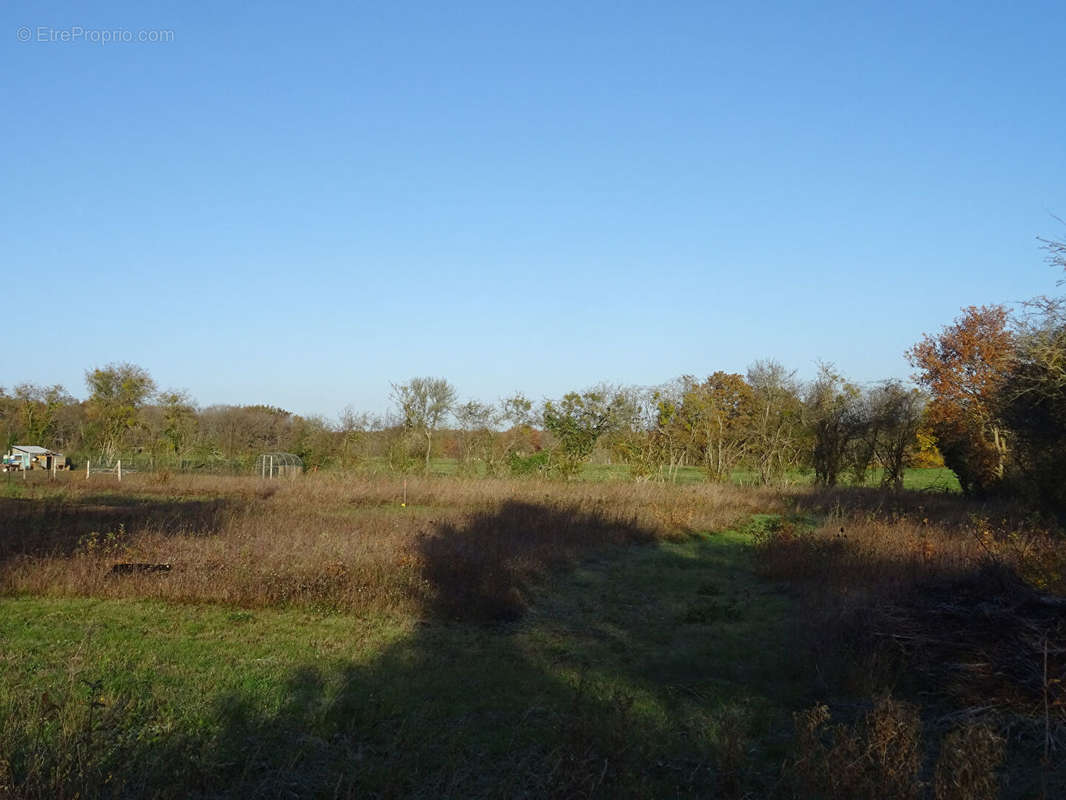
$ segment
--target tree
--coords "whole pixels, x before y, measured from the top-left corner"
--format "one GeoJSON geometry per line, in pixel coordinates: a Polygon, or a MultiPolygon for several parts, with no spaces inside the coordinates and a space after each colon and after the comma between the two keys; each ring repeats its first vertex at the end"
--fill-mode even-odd
{"type": "Polygon", "coordinates": [[[405,430],[419,433],[425,437],[425,449],[424,460],[425,472],[429,472],[433,436],[453,407],[457,397],[455,388],[444,378],[421,377],[410,379],[406,384],[392,384],[392,397],[399,410],[405,430]]]}
{"type": "Polygon", "coordinates": [[[816,483],[826,486],[836,486],[840,473],[844,470],[854,440],[861,436],[865,428],[861,404],[861,393],[858,387],[848,382],[836,372],[831,364],[819,364],[818,378],[808,387],[805,405],[808,420],[814,439],[812,453],[816,483]]]}
{"type": "Polygon", "coordinates": [[[900,381],[886,381],[870,392],[868,404],[872,426],[875,432],[873,439],[875,454],[882,468],[882,486],[902,490],[904,469],[911,464],[919,448],[918,433],[921,426],[925,401],[920,391],[904,386],[900,381]]]}
{"type": "Polygon", "coordinates": [[[619,411],[613,430],[607,432],[601,441],[609,450],[612,457],[627,465],[631,477],[638,480],[647,480],[660,468],[660,449],[655,432],[658,415],[658,390],[639,387],[621,387],[616,390],[620,396],[619,411]]]}
{"type": "Polygon", "coordinates": [[[533,402],[519,392],[500,400],[497,416],[498,424],[507,427],[494,438],[492,460],[489,465],[490,471],[495,472],[503,469],[504,465],[509,465],[512,471],[518,474],[539,470],[543,465],[537,461],[541,457],[536,455],[541,451],[542,433],[535,426],[537,418],[533,402]]]}
{"type": "Polygon", "coordinates": [[[914,379],[930,391],[929,417],[947,466],[955,472],[965,493],[986,493],[1002,482],[1007,462],[1007,434],[997,415],[1000,394],[1007,376],[1013,350],[1012,336],[1007,327],[1007,312],[1003,306],[968,307],[936,337],[927,335],[906,353],[908,361],[919,370],[914,379]]]}
{"type": "Polygon", "coordinates": [[[168,390],[157,395],[155,404],[145,404],[138,412],[138,422],[134,442],[145,452],[150,454],[153,466],[165,465],[181,458],[195,442],[198,420],[192,401],[184,391],[168,390]]]}
{"type": "Polygon", "coordinates": [[[692,445],[693,430],[682,413],[683,401],[685,395],[696,382],[695,378],[688,376],[682,376],[671,381],[653,391],[652,398],[654,405],[654,422],[651,432],[651,437],[654,448],[655,458],[659,466],[660,474],[665,480],[675,481],[680,468],[685,462],[692,445]]]}
{"type": "Polygon", "coordinates": [[[293,415],[291,437],[286,449],[300,457],[305,467],[312,471],[329,465],[336,448],[337,431],[329,421],[320,415],[305,416],[293,415]]]}
{"type": "Polygon", "coordinates": [[[28,383],[24,383],[15,387],[13,397],[16,410],[16,423],[27,443],[37,444],[46,442],[53,445],[62,408],[75,402],[61,385],[46,387],[28,383]]]}
{"type": "Polygon", "coordinates": [[[1018,471],[1015,489],[1057,509],[1066,508],[1066,304],[1066,299],[1039,298],[1026,304],[1030,313],[1016,325],[1014,341],[1015,346],[1008,377],[1001,387],[1000,412],[1013,437],[1012,466],[1018,471]]]}
{"type": "Polygon", "coordinates": [[[113,363],[101,368],[96,368],[86,372],[86,383],[90,393],[87,403],[89,420],[95,432],[96,444],[109,459],[113,458],[123,444],[126,436],[138,423],[138,412],[155,393],[156,385],[147,370],[129,363],[113,363]]]}
{"type": "Polygon", "coordinates": [[[492,472],[493,464],[492,452],[494,440],[494,430],[501,420],[496,409],[491,405],[474,400],[470,400],[455,407],[453,414],[458,426],[458,434],[457,438],[459,470],[464,473],[476,472],[476,463],[482,462],[492,472]]]}
{"type": "MultiPolygon", "coordinates": [[[[1066,241],[1055,240],[1038,237],[1043,247],[1048,253],[1047,260],[1050,265],[1066,271],[1066,241]]],[[[1066,282],[1066,279],[1060,279],[1059,284],[1066,282]]]]}
{"type": "Polygon", "coordinates": [[[187,392],[176,390],[170,390],[160,394],[158,400],[162,413],[163,427],[162,434],[168,450],[177,457],[183,455],[194,439],[197,426],[196,408],[187,392]]]}
{"type": "Polygon", "coordinates": [[[533,403],[520,392],[514,394],[500,401],[500,409],[499,416],[501,421],[508,423],[513,427],[532,426],[536,416],[533,409],[533,403]]]}
{"type": "Polygon", "coordinates": [[[750,452],[761,483],[767,484],[780,477],[790,468],[798,464],[801,451],[801,434],[802,406],[794,372],[786,370],[778,361],[756,361],[748,370],[747,381],[753,390],[754,410],[750,442],[750,452]]]}
{"type": "Polygon", "coordinates": [[[382,430],[384,423],[381,419],[365,412],[357,412],[350,404],[340,413],[337,429],[340,439],[340,459],[342,464],[350,466],[369,456],[372,439],[372,432],[382,430]]]}
{"type": "Polygon", "coordinates": [[[703,382],[688,380],[675,421],[688,432],[688,439],[705,469],[709,479],[717,481],[729,480],[734,469],[749,448],[756,403],[754,391],[741,375],[719,371],[714,373],[703,382]]]}
{"type": "Polygon", "coordinates": [[[590,457],[600,436],[618,426],[619,422],[628,412],[626,398],[620,393],[602,387],[581,393],[573,392],[567,393],[557,402],[548,401],[544,403],[543,414],[544,427],[558,440],[556,468],[562,475],[569,477],[577,474],[583,462],[590,457]]]}

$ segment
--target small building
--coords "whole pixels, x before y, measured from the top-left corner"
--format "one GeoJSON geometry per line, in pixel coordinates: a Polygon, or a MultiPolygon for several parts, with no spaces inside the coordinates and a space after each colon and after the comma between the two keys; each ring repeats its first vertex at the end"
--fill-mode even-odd
{"type": "Polygon", "coordinates": [[[56,469],[65,469],[67,464],[64,454],[34,445],[14,445],[9,453],[3,457],[3,471],[31,470],[36,469],[51,470],[54,464],[56,469]]]}

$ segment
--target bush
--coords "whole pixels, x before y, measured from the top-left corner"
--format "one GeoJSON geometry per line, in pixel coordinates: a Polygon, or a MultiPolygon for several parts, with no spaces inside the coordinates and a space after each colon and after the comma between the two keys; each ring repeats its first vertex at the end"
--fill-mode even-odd
{"type": "Polygon", "coordinates": [[[511,453],[509,467],[512,475],[517,476],[544,475],[550,470],[550,453],[546,449],[527,456],[523,456],[517,453],[511,453]]]}

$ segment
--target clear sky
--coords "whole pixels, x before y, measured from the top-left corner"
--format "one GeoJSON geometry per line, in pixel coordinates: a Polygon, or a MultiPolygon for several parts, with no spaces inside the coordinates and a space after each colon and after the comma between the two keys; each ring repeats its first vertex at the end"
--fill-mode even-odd
{"type": "Polygon", "coordinates": [[[902,351],[971,304],[1013,301],[1056,289],[1036,236],[1064,238],[1066,210],[1066,2],[515,2],[159,3],[7,2],[0,9],[0,256],[7,335],[0,352],[0,384],[59,383],[83,397],[85,368],[127,360],[147,368],[161,386],[186,389],[201,403],[266,403],[331,417],[346,405],[377,412],[387,408],[388,383],[417,375],[445,375],[465,397],[493,400],[518,389],[537,399],[604,380],[649,385],[680,375],[742,370],[754,359],[773,356],[807,378],[824,359],[860,382],[909,375],[902,351]]]}

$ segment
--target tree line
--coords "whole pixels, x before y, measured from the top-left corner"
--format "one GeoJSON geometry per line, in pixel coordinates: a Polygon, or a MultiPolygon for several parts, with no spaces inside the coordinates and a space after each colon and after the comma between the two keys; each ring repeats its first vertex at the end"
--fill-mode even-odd
{"type": "Polygon", "coordinates": [[[268,405],[199,407],[185,392],[159,389],[147,369],[128,363],[111,364],[86,371],[87,398],[79,401],[61,386],[16,385],[10,393],[0,388],[0,434],[11,444],[41,444],[78,459],[143,463],[154,468],[244,469],[262,452],[291,452],[301,457],[308,468],[376,466],[403,471],[429,471],[434,457],[453,458],[461,474],[544,474],[570,478],[592,459],[626,465],[631,475],[644,479],[675,480],[681,467],[701,467],[709,480],[728,480],[741,469],[762,483],[776,482],[795,470],[812,469],[818,482],[833,486],[842,476],[861,483],[877,468],[882,484],[900,486],[906,466],[938,463],[934,444],[921,436],[926,397],[916,389],[892,380],[864,388],[845,380],[829,365],[822,365],[815,381],[803,383],[776,361],[754,363],[745,374],[716,372],[704,379],[686,375],[654,388],[600,385],[537,403],[518,393],[494,403],[460,399],[455,387],[444,378],[418,377],[391,386],[392,411],[382,417],[346,409],[336,420],[299,415],[268,405]]]}
{"type": "MultiPolygon", "coordinates": [[[[900,488],[907,467],[947,464],[967,494],[1016,494],[1062,509],[1066,502],[1066,297],[1040,297],[1023,304],[1014,315],[1003,305],[970,307],[936,335],[926,335],[905,354],[915,369],[914,385],[891,379],[866,387],[850,381],[830,364],[821,364],[814,380],[803,381],[775,360],[755,362],[744,374],[719,371],[702,378],[686,375],[652,388],[602,384],[536,403],[519,393],[493,403],[461,399],[452,383],[440,377],[417,377],[391,386],[392,411],[382,417],[346,409],[336,420],[295,414],[270,405],[197,405],[185,392],[159,389],[147,369],[127,363],[111,364],[86,371],[87,399],[77,400],[61,386],[16,385],[9,393],[0,387],[0,435],[10,444],[41,444],[77,457],[140,459],[157,468],[245,469],[260,452],[294,452],[310,468],[373,466],[404,471],[428,471],[435,456],[453,458],[459,473],[576,475],[591,459],[624,465],[638,479],[675,480],[683,467],[700,467],[709,481],[724,481],[743,470],[763,485],[778,482],[799,471],[811,472],[816,483],[830,487],[841,481],[900,488]]],[[[1066,243],[1044,241],[1051,264],[1066,271],[1066,243]]]]}

